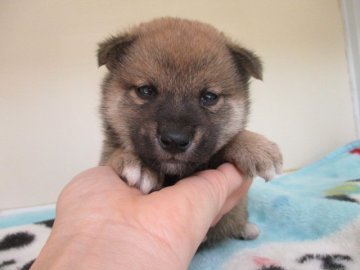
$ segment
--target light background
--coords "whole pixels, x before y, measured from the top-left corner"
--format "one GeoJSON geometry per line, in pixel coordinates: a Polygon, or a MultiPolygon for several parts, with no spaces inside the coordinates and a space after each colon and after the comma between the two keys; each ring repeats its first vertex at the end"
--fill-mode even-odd
{"type": "Polygon", "coordinates": [[[96,66],[96,56],[97,43],[108,36],[131,25],[160,16],[176,16],[195,19],[212,24],[261,56],[265,67],[264,82],[254,81],[251,89],[253,104],[249,129],[262,133],[279,144],[284,154],[286,169],[301,167],[316,160],[332,150],[356,138],[345,50],[343,25],[338,1],[334,0],[195,0],[160,0],[104,1],[96,0],[58,1],[28,0],[1,0],[0,6],[0,209],[35,205],[54,202],[62,187],[76,174],[85,169],[96,165],[99,159],[102,137],[98,111],[100,82],[105,70],[96,66]]]}

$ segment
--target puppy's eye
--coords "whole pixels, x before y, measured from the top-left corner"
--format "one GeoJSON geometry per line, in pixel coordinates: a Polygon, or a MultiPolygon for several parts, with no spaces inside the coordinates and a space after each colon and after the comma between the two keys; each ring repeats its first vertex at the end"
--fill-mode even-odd
{"type": "Polygon", "coordinates": [[[148,85],[144,85],[137,88],[136,91],[139,97],[145,99],[150,99],[156,96],[157,92],[155,88],[155,87],[148,85]]]}
{"type": "Polygon", "coordinates": [[[210,106],[214,105],[218,102],[219,96],[209,91],[206,91],[201,94],[200,101],[203,106],[210,106]]]}

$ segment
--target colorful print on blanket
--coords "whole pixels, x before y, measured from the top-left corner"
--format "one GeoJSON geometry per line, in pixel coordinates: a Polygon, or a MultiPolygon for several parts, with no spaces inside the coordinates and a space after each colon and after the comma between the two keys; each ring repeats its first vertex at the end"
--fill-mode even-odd
{"type": "Polygon", "coordinates": [[[49,220],[33,224],[11,227],[0,230],[0,270],[29,270],[45,243],[51,231],[53,220],[49,220]]]}
{"type": "Polygon", "coordinates": [[[335,151],[319,161],[294,173],[281,176],[269,183],[265,183],[260,179],[256,179],[249,195],[249,204],[250,220],[258,224],[262,231],[258,239],[251,241],[227,240],[216,247],[200,251],[195,257],[191,266],[190,270],[208,270],[213,269],[236,270],[360,270],[360,141],[356,141],[335,151]]]}

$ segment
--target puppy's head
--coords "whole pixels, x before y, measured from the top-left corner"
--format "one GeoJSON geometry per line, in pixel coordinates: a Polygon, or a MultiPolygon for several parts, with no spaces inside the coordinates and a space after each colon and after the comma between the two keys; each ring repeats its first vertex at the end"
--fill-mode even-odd
{"type": "Polygon", "coordinates": [[[233,43],[221,33],[209,25],[193,21],[167,18],[141,24],[125,33],[109,38],[100,44],[98,52],[99,66],[106,65],[109,71],[103,85],[103,103],[102,111],[106,126],[114,133],[113,139],[127,151],[137,154],[144,163],[163,174],[184,175],[191,173],[200,165],[206,163],[215,153],[245,127],[248,110],[248,84],[250,77],[262,79],[262,68],[259,59],[251,52],[233,43]]]}

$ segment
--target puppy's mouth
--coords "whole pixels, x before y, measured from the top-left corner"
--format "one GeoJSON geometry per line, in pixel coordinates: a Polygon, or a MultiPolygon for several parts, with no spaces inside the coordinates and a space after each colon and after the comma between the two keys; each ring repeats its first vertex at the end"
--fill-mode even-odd
{"type": "Polygon", "coordinates": [[[174,158],[169,158],[171,159],[160,160],[159,163],[162,172],[165,174],[177,175],[182,176],[189,174],[189,171],[195,170],[197,164],[195,163],[174,158]]]}
{"type": "Polygon", "coordinates": [[[163,175],[170,175],[182,177],[188,176],[198,169],[199,165],[197,162],[193,162],[186,160],[182,160],[178,158],[174,157],[169,157],[171,158],[161,159],[148,159],[144,160],[147,165],[163,175]]]}
{"type": "Polygon", "coordinates": [[[177,165],[187,163],[186,161],[183,161],[179,159],[172,157],[173,158],[166,159],[159,161],[161,163],[165,165],[177,165]]]}
{"type": "Polygon", "coordinates": [[[160,163],[162,173],[164,174],[164,178],[163,187],[171,186],[172,185],[179,181],[179,180],[192,174],[196,171],[198,170],[199,164],[193,162],[183,161],[175,158],[171,158],[166,160],[161,161],[161,165],[160,163]]]}

